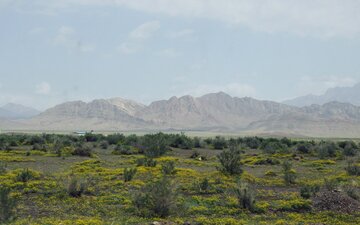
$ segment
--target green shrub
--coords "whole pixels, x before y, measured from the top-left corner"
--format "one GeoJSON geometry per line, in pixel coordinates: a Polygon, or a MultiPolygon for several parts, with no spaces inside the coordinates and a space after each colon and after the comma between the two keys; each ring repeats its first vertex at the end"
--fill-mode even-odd
{"type": "Polygon", "coordinates": [[[87,187],[87,183],[84,181],[80,181],[79,178],[75,177],[76,176],[71,176],[67,187],[67,192],[69,196],[74,197],[81,197],[84,192],[86,191],[87,187]]]}
{"type": "Polygon", "coordinates": [[[238,139],[241,140],[237,142],[244,143],[245,145],[245,146],[249,147],[251,149],[258,149],[260,147],[261,143],[261,141],[262,139],[258,137],[246,137],[242,139],[238,139]]]}
{"type": "Polygon", "coordinates": [[[194,150],[191,156],[189,157],[194,159],[199,157],[200,155],[200,153],[199,152],[195,150],[195,152],[194,150]]]}
{"type": "Polygon", "coordinates": [[[27,169],[24,169],[22,170],[18,173],[16,177],[16,181],[23,182],[27,182],[33,178],[34,178],[34,174],[31,170],[27,169]]]}
{"type": "Polygon", "coordinates": [[[212,142],[214,149],[222,150],[223,149],[227,147],[227,143],[225,139],[225,138],[218,136],[216,136],[214,140],[212,142]]]}
{"type": "Polygon", "coordinates": [[[31,136],[29,141],[27,142],[31,145],[38,144],[45,144],[45,140],[42,136],[36,135],[32,135],[34,136],[31,136]]]}
{"type": "Polygon", "coordinates": [[[306,154],[310,153],[311,151],[311,145],[307,143],[305,144],[301,144],[297,146],[296,150],[301,153],[306,154]]]}
{"type": "Polygon", "coordinates": [[[192,149],[194,145],[193,140],[189,137],[185,136],[185,134],[183,133],[179,134],[176,134],[170,135],[171,142],[170,145],[171,147],[185,149],[192,149]]]}
{"type": "Polygon", "coordinates": [[[156,134],[149,134],[144,136],[142,146],[144,154],[147,157],[153,158],[161,156],[166,153],[166,152],[169,148],[168,146],[168,142],[165,135],[166,134],[160,133],[156,134]]]}
{"type": "Polygon", "coordinates": [[[272,177],[276,177],[277,175],[277,173],[271,170],[265,172],[265,176],[272,177]]]}
{"type": "Polygon", "coordinates": [[[359,149],[358,148],[357,144],[355,142],[351,141],[341,141],[343,142],[339,142],[338,145],[342,150],[343,155],[348,156],[353,156],[357,155],[359,149]]]}
{"type": "Polygon", "coordinates": [[[277,165],[281,163],[280,160],[273,158],[263,158],[256,160],[254,163],[254,165],[277,165]]]}
{"type": "Polygon", "coordinates": [[[330,142],[331,143],[325,142],[319,145],[317,149],[318,157],[322,159],[329,157],[335,157],[336,155],[337,147],[334,143],[330,142]]]}
{"type": "Polygon", "coordinates": [[[311,201],[306,199],[296,198],[297,199],[287,200],[280,200],[278,209],[281,211],[298,212],[307,211],[311,210],[311,201]]]}
{"type": "Polygon", "coordinates": [[[284,153],[288,152],[288,146],[282,143],[275,139],[276,140],[269,139],[268,141],[262,144],[261,149],[262,149],[264,153],[270,154],[274,154],[279,152],[284,153]]]}
{"type": "Polygon", "coordinates": [[[37,150],[46,152],[47,150],[46,145],[42,144],[35,143],[32,147],[32,150],[37,150]]]}
{"type": "Polygon", "coordinates": [[[127,182],[132,180],[135,175],[137,171],[137,169],[135,168],[125,168],[124,171],[124,182],[127,182]]]}
{"type": "Polygon", "coordinates": [[[166,161],[162,166],[162,173],[165,175],[170,175],[175,173],[176,172],[175,169],[175,162],[173,161],[166,161]]]}
{"type": "Polygon", "coordinates": [[[14,210],[17,204],[17,202],[15,198],[10,195],[10,188],[4,187],[0,187],[0,220],[1,224],[3,221],[4,223],[8,222],[13,219],[14,215],[14,210]]]}
{"type": "Polygon", "coordinates": [[[217,156],[220,163],[220,167],[218,169],[222,172],[226,174],[233,175],[237,174],[241,174],[243,172],[242,168],[240,151],[237,146],[234,146],[229,149],[230,150],[225,150],[223,151],[217,156]]]}
{"type": "Polygon", "coordinates": [[[238,201],[239,207],[243,209],[247,209],[250,211],[254,211],[255,209],[255,193],[253,188],[249,187],[249,186],[247,183],[241,182],[240,181],[234,190],[234,192],[238,201]]]}
{"type": "Polygon", "coordinates": [[[324,178],[324,186],[328,191],[332,191],[336,189],[337,189],[338,185],[339,187],[339,183],[336,179],[332,179],[324,178]]]}
{"type": "Polygon", "coordinates": [[[4,174],[5,172],[6,174],[7,168],[7,164],[3,162],[0,161],[0,175],[4,174]]]}
{"type": "Polygon", "coordinates": [[[111,134],[106,137],[106,138],[109,144],[112,145],[113,145],[125,142],[125,138],[126,139],[125,135],[121,134],[111,134]]]}
{"type": "Polygon", "coordinates": [[[284,179],[286,185],[287,185],[295,184],[296,176],[297,178],[296,173],[294,169],[292,169],[292,163],[291,165],[290,161],[285,161],[282,166],[283,167],[284,179]]]}
{"type": "Polygon", "coordinates": [[[202,148],[203,146],[202,140],[198,137],[194,137],[193,140],[193,146],[196,148],[202,148]]]}
{"type": "Polygon", "coordinates": [[[351,161],[349,161],[347,166],[346,169],[346,170],[349,175],[360,176],[360,164],[356,164],[355,162],[351,161]]]}
{"type": "Polygon", "coordinates": [[[320,190],[320,186],[316,185],[306,185],[300,188],[300,193],[301,197],[306,198],[304,199],[308,199],[313,196],[320,190]]]}
{"type": "Polygon", "coordinates": [[[137,159],[137,166],[155,167],[157,165],[157,161],[152,158],[144,157],[146,158],[141,158],[137,159]]]}
{"type": "Polygon", "coordinates": [[[113,152],[113,154],[120,155],[131,155],[135,153],[132,150],[131,146],[122,144],[118,144],[115,148],[113,152]]]}
{"type": "Polygon", "coordinates": [[[354,182],[349,184],[345,186],[344,185],[344,189],[348,196],[358,201],[360,201],[360,189],[356,183],[357,182],[354,182]]]}
{"type": "Polygon", "coordinates": [[[166,177],[164,177],[158,180],[153,183],[149,183],[145,186],[133,196],[132,200],[133,204],[137,210],[142,216],[151,217],[166,217],[170,215],[174,212],[177,207],[176,202],[176,197],[177,195],[175,191],[172,182],[166,177]]]}
{"type": "Polygon", "coordinates": [[[57,139],[54,143],[52,148],[52,152],[54,152],[57,156],[61,157],[59,156],[62,156],[62,150],[64,147],[64,146],[61,140],[57,139]]]}
{"type": "Polygon", "coordinates": [[[93,156],[92,155],[92,151],[91,147],[87,146],[83,144],[81,144],[77,146],[74,150],[72,154],[75,155],[89,157],[93,156]]]}
{"type": "Polygon", "coordinates": [[[210,188],[210,184],[208,178],[205,177],[199,184],[200,193],[201,192],[207,192],[210,188]]]}
{"type": "Polygon", "coordinates": [[[101,141],[100,144],[100,148],[105,150],[106,149],[109,147],[109,143],[105,140],[103,141],[101,141]]]}

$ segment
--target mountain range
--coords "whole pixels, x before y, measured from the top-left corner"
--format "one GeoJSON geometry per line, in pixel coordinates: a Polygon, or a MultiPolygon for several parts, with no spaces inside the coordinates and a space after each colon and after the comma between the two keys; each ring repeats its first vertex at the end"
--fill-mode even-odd
{"type": "Polygon", "coordinates": [[[9,103],[1,107],[0,108],[0,119],[19,119],[30,118],[39,114],[41,112],[33,108],[24,106],[22,105],[11,103],[9,103]]]}
{"type": "Polygon", "coordinates": [[[286,104],[299,107],[308,106],[314,104],[320,104],[320,105],[333,101],[348,103],[355,105],[360,106],[360,83],[357,84],[351,87],[337,87],[328,89],[323,95],[307,95],[284,101],[283,103],[286,104]]]}
{"type": "Polygon", "coordinates": [[[222,92],[203,95],[199,97],[186,96],[178,97],[173,97],[167,100],[156,101],[146,106],[133,101],[120,98],[94,100],[88,103],[80,101],[67,102],[56,106],[30,118],[0,120],[0,127],[5,130],[77,131],[82,130],[109,131],[172,131],[176,130],[189,131],[223,132],[247,135],[264,134],[271,134],[299,136],[334,137],[359,137],[360,131],[360,107],[349,103],[342,103],[333,101],[320,105],[313,104],[309,106],[299,107],[271,101],[258,100],[248,97],[240,98],[231,96],[222,92]]]}

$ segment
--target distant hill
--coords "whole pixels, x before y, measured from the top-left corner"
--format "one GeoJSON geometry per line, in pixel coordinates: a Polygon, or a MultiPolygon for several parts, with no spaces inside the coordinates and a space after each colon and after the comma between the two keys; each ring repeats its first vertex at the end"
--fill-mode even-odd
{"type": "Polygon", "coordinates": [[[120,104],[120,99],[114,100],[97,99],[87,103],[80,101],[67,102],[56,106],[45,111],[29,120],[22,121],[28,128],[32,127],[38,129],[46,128],[48,130],[77,130],[82,129],[91,130],[95,129],[106,130],[115,130],[120,128],[124,130],[132,130],[147,126],[150,124],[139,118],[137,118],[129,114],[134,110],[134,104],[128,104],[129,101],[124,100],[123,104],[120,104]]]}
{"type": "Polygon", "coordinates": [[[300,107],[304,106],[308,106],[314,104],[321,104],[319,105],[325,104],[325,103],[334,101],[348,103],[355,105],[360,106],[360,83],[359,83],[352,87],[339,87],[328,89],[325,94],[321,95],[310,95],[304,96],[289,100],[284,101],[283,103],[286,104],[300,107]]]}
{"type": "Polygon", "coordinates": [[[321,105],[314,105],[302,107],[291,106],[281,103],[270,101],[259,100],[247,97],[241,98],[231,96],[222,92],[204,95],[200,97],[185,96],[179,97],[173,97],[167,100],[156,101],[147,106],[128,100],[120,98],[108,99],[98,99],[87,103],[81,101],[67,102],[51,108],[31,118],[7,121],[0,119],[0,125],[2,129],[23,130],[54,130],[69,131],[84,130],[107,131],[172,131],[176,130],[187,131],[205,131],[239,133],[244,135],[269,134],[286,134],[292,136],[344,137],[359,137],[360,131],[360,107],[348,103],[332,102],[321,105]]]}
{"type": "Polygon", "coordinates": [[[1,107],[0,108],[0,118],[5,119],[18,119],[29,118],[37,115],[41,112],[33,108],[24,106],[19,104],[9,103],[1,107]]]}
{"type": "Polygon", "coordinates": [[[261,101],[250,98],[242,98],[232,97],[225,93],[219,92],[220,93],[209,94],[196,98],[189,96],[184,96],[179,98],[173,97],[168,100],[164,100],[151,103],[151,104],[138,112],[135,115],[139,117],[152,122],[165,124],[170,128],[197,129],[216,129],[231,130],[244,129],[251,122],[274,114],[278,114],[283,112],[296,110],[295,108],[279,103],[268,101],[261,101]]]}

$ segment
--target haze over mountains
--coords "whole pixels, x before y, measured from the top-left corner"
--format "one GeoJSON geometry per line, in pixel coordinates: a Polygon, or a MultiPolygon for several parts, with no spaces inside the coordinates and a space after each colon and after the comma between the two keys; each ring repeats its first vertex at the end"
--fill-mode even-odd
{"type": "Polygon", "coordinates": [[[172,130],[195,131],[230,132],[242,133],[246,135],[263,134],[281,134],[305,136],[340,137],[358,137],[360,133],[360,107],[349,103],[331,102],[321,105],[313,105],[302,107],[297,107],[271,101],[256,100],[248,97],[240,98],[231,96],[222,92],[205,95],[201,97],[184,96],[180,97],[173,97],[167,100],[156,101],[147,106],[133,101],[120,98],[94,100],[88,103],[80,101],[67,102],[56,106],[30,118],[18,117],[0,121],[1,128],[7,130],[24,130],[73,131],[84,130],[107,131],[145,131],[172,130]]]}
{"type": "Polygon", "coordinates": [[[39,114],[41,112],[33,108],[24,106],[22,105],[11,103],[9,103],[1,107],[0,108],[0,119],[18,119],[29,118],[39,114]]]}
{"type": "Polygon", "coordinates": [[[314,104],[320,104],[320,105],[333,101],[341,102],[350,103],[354,105],[360,106],[360,82],[352,87],[337,87],[328,89],[323,95],[310,95],[304,96],[289,100],[284,101],[283,103],[285,104],[302,107],[303,106],[308,106],[314,104]]]}

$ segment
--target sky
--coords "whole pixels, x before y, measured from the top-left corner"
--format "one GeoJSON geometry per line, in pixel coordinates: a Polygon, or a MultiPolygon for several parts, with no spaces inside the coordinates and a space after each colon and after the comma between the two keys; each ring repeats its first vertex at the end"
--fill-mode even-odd
{"type": "Polygon", "coordinates": [[[309,94],[323,94],[328,88],[340,86],[351,86],[360,81],[360,0],[138,0],[0,0],[0,105],[10,102],[31,106],[41,110],[66,101],[80,100],[89,101],[93,99],[119,97],[131,99],[146,104],[156,100],[185,95],[200,96],[207,93],[223,91],[233,96],[242,97],[246,96],[262,99],[278,101],[309,94]]]}

